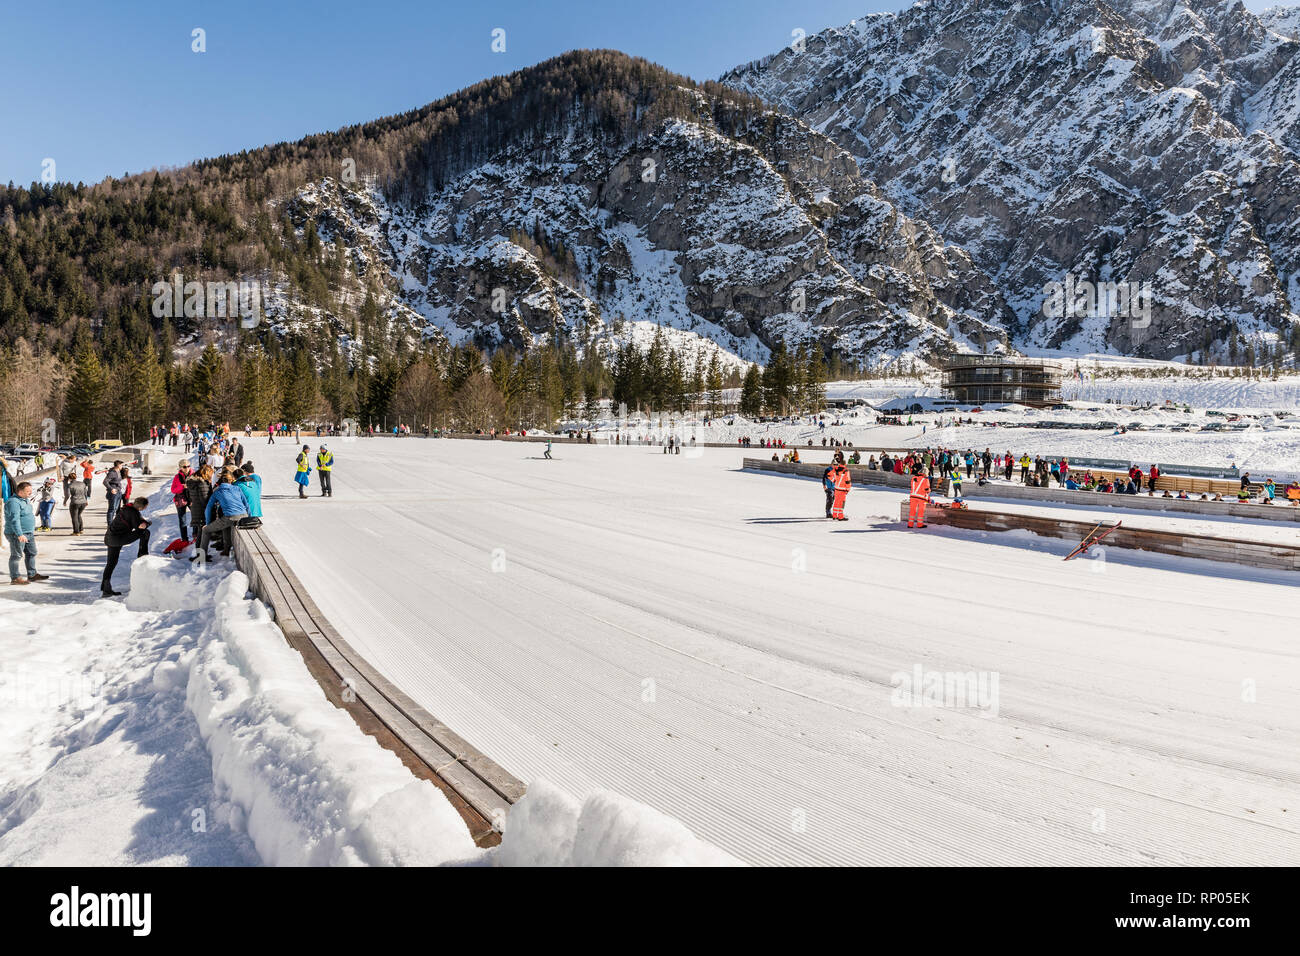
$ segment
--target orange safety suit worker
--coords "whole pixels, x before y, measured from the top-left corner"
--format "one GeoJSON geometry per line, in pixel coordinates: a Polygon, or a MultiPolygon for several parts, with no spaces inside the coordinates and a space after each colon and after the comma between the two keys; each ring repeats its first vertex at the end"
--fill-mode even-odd
{"type": "Polygon", "coordinates": [[[837,520],[847,520],[844,514],[845,501],[852,484],[850,471],[844,464],[836,464],[831,468],[830,479],[834,489],[834,494],[832,508],[832,519],[837,520]]]}
{"type": "Polygon", "coordinates": [[[928,477],[924,474],[912,475],[911,485],[908,527],[926,527],[925,520],[925,508],[930,496],[930,485],[928,477]]]}

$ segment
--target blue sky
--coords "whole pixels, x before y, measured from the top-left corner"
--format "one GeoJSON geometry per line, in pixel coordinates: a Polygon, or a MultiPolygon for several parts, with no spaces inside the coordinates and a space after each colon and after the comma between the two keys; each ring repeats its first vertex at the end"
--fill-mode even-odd
{"type": "MultiPolygon", "coordinates": [[[[773,51],[788,41],[795,27],[811,33],[870,12],[900,10],[908,0],[729,0],[574,0],[494,2],[397,2],[270,0],[109,0],[35,3],[14,1],[0,15],[0,182],[30,183],[41,178],[43,160],[53,159],[58,180],[86,182],[290,139],[415,108],[490,75],[506,73],[573,48],[615,47],[699,79],[712,78],[727,68],[773,51]],[[206,53],[193,53],[191,30],[205,30],[206,53]],[[505,29],[505,53],[492,52],[492,30],[505,29]]],[[[1269,3],[1252,0],[1247,6],[1261,10],[1269,3]]]]}

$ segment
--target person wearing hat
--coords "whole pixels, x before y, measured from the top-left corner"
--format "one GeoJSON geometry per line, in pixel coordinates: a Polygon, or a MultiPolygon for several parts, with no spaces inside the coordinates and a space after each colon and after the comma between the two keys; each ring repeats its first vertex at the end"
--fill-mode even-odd
{"type": "Polygon", "coordinates": [[[51,519],[56,502],[56,484],[57,480],[55,476],[48,476],[44,481],[40,489],[40,495],[38,507],[38,512],[41,523],[38,530],[45,532],[52,531],[51,519]]]}
{"type": "Polygon", "coordinates": [[[306,489],[309,484],[309,475],[311,471],[309,452],[309,446],[303,444],[302,449],[296,460],[297,468],[295,480],[299,487],[299,496],[302,500],[307,498],[306,489]]]}
{"type": "Polygon", "coordinates": [[[321,489],[321,496],[332,496],[332,490],[331,473],[333,461],[332,453],[328,450],[326,444],[321,444],[316,457],[316,463],[321,489]]]}

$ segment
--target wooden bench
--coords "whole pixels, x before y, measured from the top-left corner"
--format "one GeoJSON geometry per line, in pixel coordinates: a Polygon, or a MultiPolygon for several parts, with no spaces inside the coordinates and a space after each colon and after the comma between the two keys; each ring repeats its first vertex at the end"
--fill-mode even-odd
{"type": "Polygon", "coordinates": [[[234,555],[237,565],[249,578],[251,590],[271,608],[275,620],[291,646],[298,650],[331,702],[348,712],[364,732],[401,758],[417,777],[429,780],[446,793],[480,847],[500,843],[500,829],[509,807],[524,795],[525,785],[442,723],[384,677],[359,655],[326,619],[290,567],[261,530],[235,530],[234,555]]]}

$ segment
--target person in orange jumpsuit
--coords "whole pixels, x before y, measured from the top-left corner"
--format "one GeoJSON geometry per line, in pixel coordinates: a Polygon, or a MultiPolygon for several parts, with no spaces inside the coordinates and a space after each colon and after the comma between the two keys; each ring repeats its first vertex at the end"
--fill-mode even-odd
{"type": "Polygon", "coordinates": [[[834,520],[847,520],[844,514],[844,507],[846,498],[851,486],[851,476],[848,468],[843,463],[837,463],[830,469],[830,480],[834,489],[834,494],[831,515],[834,520]]]}
{"type": "Polygon", "coordinates": [[[923,528],[927,526],[925,522],[925,508],[930,496],[930,484],[927,475],[917,467],[912,474],[908,523],[908,528],[916,527],[923,528]]]}

